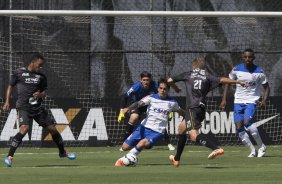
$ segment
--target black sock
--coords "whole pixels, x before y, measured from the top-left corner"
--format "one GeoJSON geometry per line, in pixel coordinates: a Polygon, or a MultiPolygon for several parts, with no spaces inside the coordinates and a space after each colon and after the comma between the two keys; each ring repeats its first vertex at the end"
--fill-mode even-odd
{"type": "Polygon", "coordinates": [[[123,140],[124,141],[131,135],[134,129],[134,125],[129,122],[128,122],[126,126],[125,132],[123,140]]]}
{"type": "Polygon", "coordinates": [[[14,136],[14,139],[13,137],[12,141],[8,155],[8,156],[12,156],[13,157],[16,150],[22,141],[22,140],[25,135],[24,135],[19,132],[14,136]]]}
{"type": "Polygon", "coordinates": [[[166,144],[169,144],[170,142],[168,133],[166,129],[165,128],[164,136],[164,140],[166,144]]]}
{"type": "Polygon", "coordinates": [[[183,135],[179,135],[178,137],[177,150],[176,154],[174,158],[176,161],[179,161],[182,153],[184,149],[186,143],[187,137],[187,135],[185,134],[183,135]]]}
{"type": "Polygon", "coordinates": [[[196,142],[201,145],[205,146],[213,150],[218,149],[219,149],[215,144],[208,139],[207,139],[205,135],[201,134],[199,134],[196,139],[196,142]]]}
{"type": "Polygon", "coordinates": [[[63,140],[60,134],[58,133],[54,133],[56,134],[52,135],[53,140],[56,144],[59,150],[59,152],[60,154],[64,154],[65,153],[64,144],[63,140]]]}

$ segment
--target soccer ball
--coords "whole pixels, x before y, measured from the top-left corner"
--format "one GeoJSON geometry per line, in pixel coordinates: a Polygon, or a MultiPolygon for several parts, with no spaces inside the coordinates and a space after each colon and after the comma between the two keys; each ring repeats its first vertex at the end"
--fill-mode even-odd
{"type": "Polygon", "coordinates": [[[126,154],[124,157],[121,158],[121,159],[124,165],[127,166],[136,166],[137,162],[138,162],[138,158],[133,154],[131,153],[126,154]]]}

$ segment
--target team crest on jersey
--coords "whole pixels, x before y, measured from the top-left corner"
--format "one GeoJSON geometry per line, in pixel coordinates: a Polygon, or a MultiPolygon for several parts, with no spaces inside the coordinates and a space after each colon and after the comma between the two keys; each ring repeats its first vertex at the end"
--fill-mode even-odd
{"type": "Polygon", "coordinates": [[[22,73],[23,78],[25,76],[29,76],[29,73],[22,73]]]}

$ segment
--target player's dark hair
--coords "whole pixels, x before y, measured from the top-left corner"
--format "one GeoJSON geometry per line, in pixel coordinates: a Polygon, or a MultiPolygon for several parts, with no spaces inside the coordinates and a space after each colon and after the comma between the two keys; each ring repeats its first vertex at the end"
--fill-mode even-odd
{"type": "Polygon", "coordinates": [[[42,54],[37,52],[33,54],[30,61],[31,62],[35,60],[41,59],[41,60],[45,61],[45,60],[42,54]]]}
{"type": "Polygon", "coordinates": [[[252,54],[254,60],[255,58],[255,54],[253,49],[249,48],[248,48],[244,50],[243,53],[243,54],[247,52],[253,53],[252,54]]]}
{"type": "Polygon", "coordinates": [[[158,86],[160,86],[160,84],[164,83],[162,84],[166,84],[168,91],[170,87],[166,79],[162,78],[161,77],[158,81],[158,86]]]}
{"type": "Polygon", "coordinates": [[[253,49],[249,48],[248,48],[244,50],[243,53],[248,52],[250,52],[254,54],[254,53],[253,49]]]}
{"type": "Polygon", "coordinates": [[[144,76],[145,77],[151,78],[152,77],[151,73],[147,72],[148,71],[144,71],[140,74],[141,80],[144,76]]]}

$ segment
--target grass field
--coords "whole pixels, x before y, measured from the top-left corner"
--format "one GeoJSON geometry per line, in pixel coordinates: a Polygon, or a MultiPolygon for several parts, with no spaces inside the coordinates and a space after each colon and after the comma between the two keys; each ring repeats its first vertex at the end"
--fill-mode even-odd
{"type": "Polygon", "coordinates": [[[117,147],[70,148],[68,149],[77,153],[78,157],[76,160],[69,160],[65,158],[59,158],[56,149],[50,148],[19,148],[14,158],[13,167],[9,168],[4,166],[3,159],[9,149],[0,149],[1,160],[0,173],[0,184],[46,184],[61,184],[70,183],[85,184],[83,183],[102,184],[106,183],[113,184],[146,184],[185,184],[240,184],[268,184],[282,183],[282,146],[268,146],[266,156],[262,158],[247,158],[248,152],[246,148],[237,146],[229,147],[224,147],[225,151],[224,155],[213,160],[208,160],[207,157],[209,150],[203,147],[195,146],[187,146],[183,154],[180,168],[174,168],[168,160],[168,156],[174,152],[169,151],[164,147],[156,147],[150,150],[143,151],[139,156],[139,161],[137,167],[115,167],[114,164],[117,159],[122,156],[126,152],[120,152],[117,147]]]}

